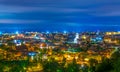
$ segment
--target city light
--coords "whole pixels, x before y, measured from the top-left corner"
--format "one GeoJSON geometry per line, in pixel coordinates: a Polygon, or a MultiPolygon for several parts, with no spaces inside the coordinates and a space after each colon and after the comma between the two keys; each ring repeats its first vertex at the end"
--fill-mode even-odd
{"type": "Polygon", "coordinates": [[[0,32],[0,36],[2,33],[3,32],[0,32]]]}
{"type": "Polygon", "coordinates": [[[84,35],[81,37],[84,39],[86,39],[86,36],[84,35]]]}
{"type": "Polygon", "coordinates": [[[120,72],[120,0],[0,0],[0,72],[120,72]]]}
{"type": "MultiPolygon", "coordinates": [[[[68,63],[69,64],[75,61],[76,61],[75,63],[81,67],[82,65],[87,66],[89,67],[91,63],[89,63],[93,60],[94,61],[98,61],[98,64],[101,63],[102,62],[102,58],[106,58],[111,59],[111,57],[115,52],[119,51],[119,44],[120,46],[119,40],[120,42],[119,38],[120,38],[118,33],[116,32],[112,32],[111,35],[108,34],[100,32],[101,34],[102,35],[95,34],[97,33],[92,32],[92,34],[88,33],[90,34],[83,32],[85,33],[73,33],[69,32],[68,34],[64,34],[66,33],[66,31],[62,33],[51,33],[49,36],[49,33],[31,32],[23,33],[19,34],[18,31],[16,34],[6,33],[1,36],[0,37],[1,38],[0,43],[0,53],[1,57],[0,59],[3,59],[7,61],[23,61],[21,60],[27,61],[30,63],[34,63],[38,64],[39,63],[44,64],[44,62],[49,63],[49,62],[53,64],[55,63],[59,63],[57,65],[62,64],[60,63],[64,63],[66,64],[62,67],[68,67],[68,63]],[[116,35],[112,35],[113,34],[117,34],[117,37],[116,35]],[[108,45],[110,44],[111,46],[108,45]],[[9,57],[8,55],[9,53],[9,57]],[[20,35],[17,35],[18,34],[20,35]]],[[[29,66],[24,69],[28,71],[37,70],[42,70],[45,68],[38,69],[38,68],[43,66],[39,66],[35,65],[37,66],[29,66]]],[[[93,63],[96,65],[97,65],[97,64],[93,63]]]]}
{"type": "Polygon", "coordinates": [[[66,32],[68,31],[64,31],[64,34],[68,33],[66,32]]]}
{"type": "Polygon", "coordinates": [[[37,54],[34,52],[29,52],[28,55],[31,56],[35,56],[37,54]]]}
{"type": "Polygon", "coordinates": [[[14,40],[14,43],[17,43],[17,40],[14,40]]]}
{"type": "Polygon", "coordinates": [[[51,32],[48,31],[45,33],[49,34],[51,32]]]}
{"type": "Polygon", "coordinates": [[[19,34],[18,30],[17,32],[16,30],[15,34],[19,34]]]}

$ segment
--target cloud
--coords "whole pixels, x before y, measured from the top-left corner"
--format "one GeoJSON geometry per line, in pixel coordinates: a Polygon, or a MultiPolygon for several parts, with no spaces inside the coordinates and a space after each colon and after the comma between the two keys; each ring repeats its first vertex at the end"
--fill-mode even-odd
{"type": "Polygon", "coordinates": [[[39,23],[43,21],[37,20],[23,20],[11,19],[0,19],[0,23],[5,23],[12,24],[16,24],[20,23],[18,24],[23,23],[39,23]]]}
{"type": "Polygon", "coordinates": [[[92,8],[91,7],[90,13],[91,15],[100,17],[103,16],[101,17],[108,16],[120,16],[120,11],[119,7],[120,9],[120,4],[109,4],[105,5],[100,5],[96,7],[92,8]]]}
{"type": "Polygon", "coordinates": [[[58,10],[61,12],[87,12],[89,10],[85,9],[73,8],[65,8],[58,10]]]}
{"type": "Polygon", "coordinates": [[[66,23],[67,26],[82,26],[78,23],[66,23]]]}
{"type": "MultiPolygon", "coordinates": [[[[72,26],[72,27],[81,27],[81,26],[84,26],[85,27],[85,26],[92,26],[92,27],[97,27],[100,26],[101,27],[103,26],[104,27],[120,26],[119,24],[114,24],[114,25],[113,24],[84,24],[84,23],[65,23],[67,26],[72,26]]],[[[64,23],[63,23],[64,24],[64,23]]]]}
{"type": "Polygon", "coordinates": [[[7,5],[0,5],[0,12],[3,13],[19,13],[32,12],[55,12],[60,13],[60,12],[64,13],[75,12],[81,12],[88,11],[86,9],[72,8],[66,8],[62,7],[64,8],[60,7],[62,8],[57,7],[59,8],[55,7],[39,7],[25,6],[21,6],[7,5]]]}
{"type": "MultiPolygon", "coordinates": [[[[111,18],[114,16],[120,16],[120,0],[98,0],[100,1],[92,0],[88,1],[88,0],[56,0],[28,0],[0,0],[0,19],[18,19],[24,19],[23,20],[18,23],[23,22],[27,23],[26,22],[26,20],[24,20],[25,19],[29,19],[34,21],[35,20],[51,20],[52,23],[61,22],[68,22],[68,25],[71,26],[79,26],[86,25],[83,23],[87,23],[90,24],[91,22],[91,25],[96,23],[97,24],[108,23],[120,23],[120,22],[117,17],[111,18]],[[78,23],[82,23],[81,24],[77,24],[77,21],[78,23]],[[76,23],[74,23],[75,21],[76,23]]],[[[7,21],[12,23],[14,21],[7,21]]],[[[1,22],[3,22],[2,20],[1,22]]],[[[5,20],[4,22],[6,22],[5,20]]],[[[96,25],[92,25],[94,26],[96,25]]],[[[16,20],[15,21],[16,23],[16,20]]],[[[49,25],[49,22],[48,23],[49,25]]]]}
{"type": "Polygon", "coordinates": [[[114,12],[110,12],[97,15],[98,16],[103,16],[101,17],[108,16],[120,16],[120,11],[112,11],[114,12]]]}
{"type": "Polygon", "coordinates": [[[41,11],[45,9],[46,8],[36,7],[30,7],[22,6],[18,6],[6,5],[0,5],[0,12],[1,12],[5,13],[3,12],[8,13],[17,13],[26,12],[39,11],[40,10],[41,11]]]}
{"type": "Polygon", "coordinates": [[[75,6],[88,6],[96,4],[102,4],[115,3],[120,3],[120,0],[88,0],[90,1],[86,0],[0,0],[1,5],[2,4],[15,5],[20,5],[33,6],[48,6],[46,7],[52,6],[61,7],[59,6],[63,7],[61,6],[68,6],[66,7],[70,6],[68,7],[75,6]]]}
{"type": "Polygon", "coordinates": [[[109,27],[116,26],[120,26],[120,25],[116,25],[118,24],[114,25],[108,25],[110,24],[105,25],[101,24],[102,25],[98,24],[100,25],[93,24],[90,24],[86,26],[94,26],[99,27],[97,26],[109,27]]]}
{"type": "Polygon", "coordinates": [[[18,13],[33,12],[46,12],[50,13],[48,12],[57,13],[77,13],[75,12],[80,13],[86,13],[86,15],[90,15],[94,17],[95,16],[116,16],[120,15],[119,11],[120,13],[119,7],[120,9],[120,2],[119,0],[113,1],[114,0],[109,1],[107,0],[103,0],[97,1],[93,0],[86,2],[86,0],[82,1],[73,0],[67,1],[69,0],[63,1],[64,0],[56,1],[54,0],[50,1],[46,0],[48,1],[44,0],[46,1],[32,0],[28,1],[10,0],[12,1],[4,0],[0,0],[1,4],[0,2],[0,13],[18,13]],[[81,5],[82,4],[84,5],[81,5]]]}

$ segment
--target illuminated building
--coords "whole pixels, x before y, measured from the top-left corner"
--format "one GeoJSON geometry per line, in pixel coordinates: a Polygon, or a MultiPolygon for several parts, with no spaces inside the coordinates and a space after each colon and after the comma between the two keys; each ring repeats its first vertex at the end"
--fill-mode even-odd
{"type": "Polygon", "coordinates": [[[21,40],[14,40],[14,43],[17,45],[15,46],[20,46],[22,44],[21,40]]]}
{"type": "Polygon", "coordinates": [[[45,43],[41,43],[40,46],[41,49],[48,48],[47,44],[45,43]]]}
{"type": "Polygon", "coordinates": [[[45,53],[42,58],[44,60],[48,59],[48,57],[45,53]]]}
{"type": "Polygon", "coordinates": [[[36,52],[29,52],[28,54],[31,58],[31,60],[33,60],[35,55],[36,55],[36,52]]]}
{"type": "Polygon", "coordinates": [[[103,42],[103,38],[99,36],[100,37],[95,37],[91,38],[91,41],[94,43],[103,42]]]}
{"type": "Polygon", "coordinates": [[[74,41],[74,43],[78,43],[79,35],[80,34],[76,33],[74,41]]]}
{"type": "MultiPolygon", "coordinates": [[[[28,34],[25,33],[16,35],[15,33],[11,35],[12,34],[8,34],[10,33],[2,35],[0,37],[1,38],[0,43],[5,45],[5,46],[9,48],[6,50],[3,49],[5,48],[0,48],[1,59],[10,60],[25,60],[29,59],[31,62],[35,60],[35,62],[39,63],[39,60],[44,61],[52,61],[49,59],[54,58],[57,62],[61,63],[65,57],[66,63],[72,62],[73,59],[75,59],[77,64],[82,64],[80,65],[86,64],[88,65],[90,59],[94,59],[98,61],[100,64],[102,56],[103,57],[110,58],[112,50],[112,49],[116,48],[115,50],[117,50],[119,49],[119,45],[113,43],[118,43],[118,41],[120,38],[120,36],[118,35],[105,35],[101,33],[99,34],[98,32],[97,35],[94,31],[92,34],[88,33],[79,33],[81,34],[75,33],[70,33],[64,34],[67,32],[61,33],[52,33],[48,34],[44,33],[39,33],[31,32],[28,34]],[[7,42],[11,42],[14,43],[13,46],[8,46],[11,45],[7,42]],[[15,49],[12,48],[14,47],[15,49]],[[93,43],[94,41],[94,45],[93,43]],[[111,49],[109,49],[110,47],[111,49]],[[46,40],[48,41],[45,41],[46,40]],[[13,52],[14,51],[16,52],[13,52]]],[[[40,65],[38,65],[38,68],[34,67],[33,69],[40,69],[40,65]]],[[[30,72],[32,72],[32,68],[31,67],[31,71],[27,71],[30,72]]],[[[37,72],[39,72],[38,70],[37,72]]]]}
{"type": "Polygon", "coordinates": [[[81,38],[85,40],[87,39],[87,36],[86,35],[82,35],[81,38]]]}

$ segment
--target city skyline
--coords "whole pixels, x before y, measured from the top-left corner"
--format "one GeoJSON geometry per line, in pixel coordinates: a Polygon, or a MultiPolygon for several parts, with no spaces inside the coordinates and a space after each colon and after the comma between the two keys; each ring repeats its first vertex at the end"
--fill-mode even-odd
{"type": "Polygon", "coordinates": [[[120,72],[120,8],[120,0],[0,0],[0,72],[120,72]]]}

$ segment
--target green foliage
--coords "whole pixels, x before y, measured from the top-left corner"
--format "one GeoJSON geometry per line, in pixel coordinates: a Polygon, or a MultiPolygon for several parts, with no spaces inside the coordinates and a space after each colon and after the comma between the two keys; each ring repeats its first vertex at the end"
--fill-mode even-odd
{"type": "Polygon", "coordinates": [[[113,66],[113,70],[110,72],[119,72],[120,70],[120,54],[118,50],[117,52],[116,52],[112,55],[111,60],[113,66]]]}
{"type": "Polygon", "coordinates": [[[70,63],[66,61],[66,58],[63,58],[62,62],[60,63],[52,58],[48,61],[47,60],[38,62],[30,62],[26,60],[16,61],[8,61],[0,60],[0,72],[4,72],[4,70],[11,72],[21,72],[19,71],[24,72],[26,72],[25,68],[35,66],[37,66],[38,63],[42,64],[43,68],[43,71],[46,72],[119,72],[120,70],[120,55],[119,51],[118,51],[114,53],[110,59],[104,58],[103,58],[101,63],[98,63],[98,61],[94,59],[90,59],[89,61],[90,65],[90,67],[86,66],[81,67],[81,66],[77,64],[75,59],[72,59],[74,60],[70,63]]]}
{"type": "Polygon", "coordinates": [[[114,61],[119,59],[120,58],[120,54],[118,50],[117,52],[113,53],[111,57],[112,58],[110,59],[114,61]]]}
{"type": "Polygon", "coordinates": [[[74,58],[73,62],[68,64],[65,72],[79,72],[79,65],[77,64],[75,59],[74,58]]]}
{"type": "Polygon", "coordinates": [[[120,70],[120,54],[118,50],[117,52],[113,53],[110,59],[104,58],[102,62],[103,63],[101,63],[97,65],[96,64],[95,71],[98,72],[119,72],[120,70]]]}
{"type": "Polygon", "coordinates": [[[113,72],[119,72],[120,70],[120,58],[119,56],[118,60],[115,61],[113,65],[114,69],[113,72]]]}
{"type": "Polygon", "coordinates": [[[44,71],[45,72],[55,72],[63,70],[61,68],[61,67],[59,63],[53,59],[49,61],[44,61],[43,65],[44,71]]]}
{"type": "Polygon", "coordinates": [[[1,62],[0,65],[0,72],[3,72],[4,66],[1,62]]]}
{"type": "Polygon", "coordinates": [[[101,63],[97,65],[96,64],[95,71],[98,72],[108,72],[112,70],[113,68],[111,63],[109,59],[105,59],[101,62],[103,63],[101,63]]]}
{"type": "Polygon", "coordinates": [[[22,71],[23,72],[27,72],[24,70],[25,69],[23,68],[28,66],[28,61],[5,61],[1,60],[0,63],[0,72],[1,72],[6,69],[7,70],[9,70],[9,72],[18,72],[22,71]]]}

